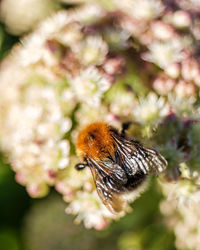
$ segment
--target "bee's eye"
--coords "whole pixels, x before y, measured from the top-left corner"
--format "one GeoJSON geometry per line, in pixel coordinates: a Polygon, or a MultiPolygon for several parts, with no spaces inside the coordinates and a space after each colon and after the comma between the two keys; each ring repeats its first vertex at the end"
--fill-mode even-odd
{"type": "Polygon", "coordinates": [[[90,133],[89,136],[90,139],[94,140],[95,139],[95,135],[92,133],[90,133]]]}

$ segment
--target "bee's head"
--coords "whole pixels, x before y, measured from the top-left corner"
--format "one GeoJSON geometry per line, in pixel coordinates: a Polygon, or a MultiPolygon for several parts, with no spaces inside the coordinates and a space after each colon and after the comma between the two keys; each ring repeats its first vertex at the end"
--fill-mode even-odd
{"type": "Polygon", "coordinates": [[[101,160],[102,160],[107,156],[110,154],[112,155],[114,150],[113,140],[111,134],[109,125],[103,122],[96,122],[89,125],[82,130],[79,134],[77,142],[77,152],[80,157],[85,158],[90,157],[94,159],[101,160]]]}

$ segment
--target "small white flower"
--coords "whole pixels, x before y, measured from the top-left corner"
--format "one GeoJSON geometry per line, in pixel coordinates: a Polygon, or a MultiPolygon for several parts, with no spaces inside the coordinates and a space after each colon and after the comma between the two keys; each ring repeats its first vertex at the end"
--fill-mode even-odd
{"type": "Polygon", "coordinates": [[[199,181],[199,173],[196,173],[196,170],[193,174],[188,168],[184,162],[181,166],[181,173],[183,178],[179,179],[178,183],[169,183],[164,181],[160,182],[161,187],[166,198],[166,199],[162,201],[160,207],[161,211],[166,217],[166,223],[172,230],[173,228],[176,238],[176,246],[181,249],[200,249],[199,245],[200,233],[199,229],[200,225],[199,221],[200,217],[199,207],[200,203],[200,188],[198,183],[199,181]]]}
{"type": "Polygon", "coordinates": [[[63,135],[64,134],[69,131],[72,125],[72,122],[70,118],[66,117],[60,121],[60,131],[63,135]]]}
{"type": "Polygon", "coordinates": [[[100,100],[103,93],[109,89],[110,85],[109,81],[99,73],[99,71],[94,67],[90,67],[85,70],[81,72],[79,76],[76,77],[71,79],[70,83],[76,94],[77,98],[81,101],[85,101],[87,104],[97,106],[100,104],[100,100]]]}
{"type": "Polygon", "coordinates": [[[82,26],[80,23],[76,22],[72,22],[63,27],[59,32],[58,30],[58,34],[55,34],[55,38],[60,41],[63,45],[68,46],[73,46],[74,43],[79,42],[82,38],[83,40],[83,34],[81,30],[82,26]]]}
{"type": "Polygon", "coordinates": [[[164,69],[168,67],[170,64],[174,63],[179,62],[183,59],[184,55],[182,54],[183,44],[177,39],[173,39],[169,42],[153,42],[153,43],[149,45],[149,52],[143,55],[143,58],[148,61],[152,62],[164,69]]]}
{"type": "Polygon", "coordinates": [[[116,0],[115,2],[116,4],[119,8],[135,18],[139,19],[150,20],[157,17],[163,12],[164,8],[164,7],[161,1],[159,0],[128,0],[120,1],[116,0]]]}
{"type": "Polygon", "coordinates": [[[80,59],[80,61],[82,61],[84,65],[99,65],[104,61],[105,57],[108,52],[108,47],[105,41],[104,42],[101,36],[94,35],[96,36],[87,36],[85,39],[78,43],[75,43],[75,45],[72,44],[72,50],[80,59]]]}
{"type": "Polygon", "coordinates": [[[139,101],[138,105],[134,108],[133,113],[134,116],[137,121],[144,123],[158,122],[162,117],[166,116],[169,112],[169,105],[165,100],[163,97],[158,97],[155,93],[151,92],[146,98],[140,98],[139,101]]]}
{"type": "Polygon", "coordinates": [[[62,169],[66,168],[69,163],[69,159],[67,158],[61,158],[63,159],[59,160],[58,164],[58,168],[61,169],[62,169]]]}
{"type": "Polygon", "coordinates": [[[94,22],[95,21],[97,21],[102,18],[106,15],[106,11],[98,4],[92,3],[87,3],[89,4],[85,4],[79,8],[75,9],[70,12],[70,20],[73,21],[78,21],[84,24],[88,25],[94,22]]]}
{"type": "Polygon", "coordinates": [[[167,68],[166,67],[165,71],[170,77],[175,78],[175,79],[179,77],[180,73],[180,67],[178,63],[171,63],[173,64],[169,64],[167,68]]]}
{"type": "Polygon", "coordinates": [[[185,11],[179,10],[175,12],[174,13],[172,17],[172,22],[175,27],[180,28],[185,28],[190,26],[191,24],[191,19],[189,13],[185,11]]]}
{"type": "Polygon", "coordinates": [[[110,105],[110,111],[115,114],[119,116],[120,115],[127,117],[131,115],[133,111],[135,106],[136,106],[136,100],[134,94],[131,92],[124,92],[121,91],[117,92],[112,100],[111,104],[110,105]]]}
{"type": "Polygon", "coordinates": [[[67,156],[69,153],[69,148],[70,150],[69,143],[67,140],[63,140],[59,142],[58,145],[58,149],[60,149],[62,153],[63,156],[67,156]]]}

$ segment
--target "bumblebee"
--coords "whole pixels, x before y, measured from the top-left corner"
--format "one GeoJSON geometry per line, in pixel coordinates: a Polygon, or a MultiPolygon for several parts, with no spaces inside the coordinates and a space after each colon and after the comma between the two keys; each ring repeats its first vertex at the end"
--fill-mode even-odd
{"type": "Polygon", "coordinates": [[[99,196],[104,204],[111,212],[116,213],[123,211],[125,202],[124,195],[128,194],[139,188],[143,184],[146,179],[148,174],[152,172],[156,175],[162,172],[167,167],[167,162],[163,156],[153,149],[144,146],[138,142],[127,137],[124,128],[121,133],[113,127],[104,122],[95,122],[84,128],[79,134],[76,147],[77,149],[77,153],[82,160],[83,163],[79,163],[74,167],[78,170],[83,170],[86,166],[90,168],[96,187],[99,196]]]}

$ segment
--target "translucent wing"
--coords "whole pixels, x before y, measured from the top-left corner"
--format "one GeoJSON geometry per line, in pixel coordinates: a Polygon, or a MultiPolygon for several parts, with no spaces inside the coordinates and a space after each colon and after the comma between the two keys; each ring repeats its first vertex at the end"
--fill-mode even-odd
{"type": "Polygon", "coordinates": [[[91,159],[90,159],[89,163],[90,167],[96,187],[98,195],[106,207],[113,213],[118,213],[123,210],[125,206],[125,202],[120,195],[122,191],[123,193],[123,185],[127,182],[127,178],[125,173],[123,169],[118,165],[113,163],[114,162],[97,162],[91,159]]]}
{"type": "Polygon", "coordinates": [[[116,162],[118,162],[118,164],[123,165],[123,167],[129,175],[134,175],[137,171],[141,171],[145,174],[147,174],[152,171],[155,175],[159,174],[160,173],[166,168],[167,164],[167,162],[163,156],[156,151],[156,150],[145,147],[139,143],[135,141],[126,139],[120,136],[115,136],[117,137],[113,137],[116,143],[116,145],[117,149],[115,154],[116,162]]]}

